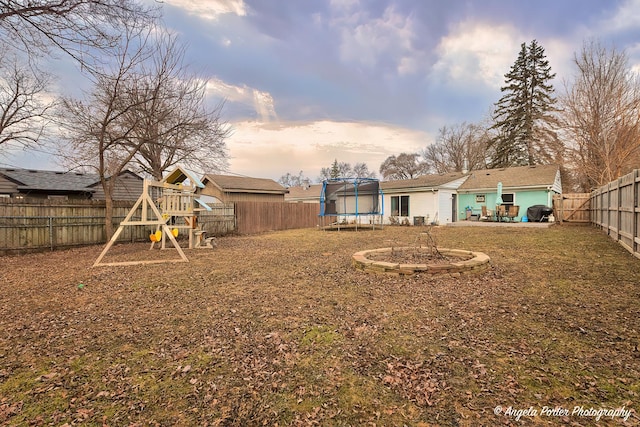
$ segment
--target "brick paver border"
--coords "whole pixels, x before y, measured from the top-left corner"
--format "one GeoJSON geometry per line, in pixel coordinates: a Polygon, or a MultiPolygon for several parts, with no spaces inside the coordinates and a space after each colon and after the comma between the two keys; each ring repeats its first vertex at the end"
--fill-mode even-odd
{"type": "Polygon", "coordinates": [[[393,251],[419,251],[426,252],[431,250],[430,248],[402,247],[394,247],[360,251],[352,255],[352,263],[356,268],[369,273],[395,274],[398,275],[412,275],[418,273],[434,275],[447,275],[453,277],[458,277],[463,274],[478,273],[487,269],[490,265],[490,260],[489,256],[481,252],[475,252],[457,249],[439,248],[437,249],[439,253],[445,256],[459,258],[459,261],[453,261],[449,263],[417,264],[405,264],[372,260],[368,258],[368,255],[374,253],[390,253],[393,251]]]}

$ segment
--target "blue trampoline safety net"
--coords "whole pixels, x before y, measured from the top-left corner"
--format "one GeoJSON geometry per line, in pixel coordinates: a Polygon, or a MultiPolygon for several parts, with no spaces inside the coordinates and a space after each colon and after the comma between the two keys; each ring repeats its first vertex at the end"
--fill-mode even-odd
{"type": "Polygon", "coordinates": [[[378,179],[364,178],[337,178],[337,179],[324,180],[321,195],[321,203],[320,216],[336,216],[347,215],[351,216],[368,215],[382,215],[382,209],[381,205],[382,193],[378,179]]]}

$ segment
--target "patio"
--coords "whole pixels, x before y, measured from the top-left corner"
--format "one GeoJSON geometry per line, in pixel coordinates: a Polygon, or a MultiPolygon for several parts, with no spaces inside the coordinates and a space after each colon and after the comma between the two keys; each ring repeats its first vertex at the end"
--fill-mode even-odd
{"type": "Polygon", "coordinates": [[[466,226],[475,227],[507,227],[530,228],[547,228],[551,227],[555,223],[547,222],[508,222],[486,221],[482,221],[464,220],[446,224],[449,226],[453,226],[462,227],[466,226]]]}

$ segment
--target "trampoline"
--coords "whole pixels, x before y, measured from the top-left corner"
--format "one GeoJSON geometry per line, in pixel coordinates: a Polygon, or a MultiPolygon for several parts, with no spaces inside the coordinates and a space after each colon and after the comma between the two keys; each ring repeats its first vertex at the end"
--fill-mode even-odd
{"type": "Polygon", "coordinates": [[[324,180],[320,198],[321,205],[320,210],[321,225],[323,229],[345,229],[352,228],[356,230],[363,227],[375,229],[377,224],[381,229],[384,210],[383,193],[378,179],[369,178],[336,178],[334,179],[324,180]]]}

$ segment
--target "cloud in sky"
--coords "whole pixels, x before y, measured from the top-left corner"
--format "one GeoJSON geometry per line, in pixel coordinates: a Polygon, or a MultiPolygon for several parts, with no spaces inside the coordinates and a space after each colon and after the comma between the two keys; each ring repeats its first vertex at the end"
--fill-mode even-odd
{"type": "Polygon", "coordinates": [[[466,21],[458,23],[450,33],[442,37],[441,41],[437,48],[438,60],[433,67],[433,74],[438,77],[438,81],[451,86],[462,86],[470,90],[478,86],[498,89],[504,84],[504,75],[514,62],[513,52],[518,52],[521,38],[515,28],[509,25],[494,26],[480,22],[470,22],[466,21]]]}
{"type": "Polygon", "coordinates": [[[624,33],[629,31],[634,33],[637,35],[640,30],[640,0],[629,0],[629,1],[622,3],[619,8],[613,10],[610,17],[602,21],[601,25],[601,29],[612,33],[624,33]]]}
{"type": "Polygon", "coordinates": [[[165,0],[166,3],[175,6],[201,18],[212,20],[217,20],[222,14],[232,13],[241,16],[246,16],[246,9],[243,0],[218,0],[214,1],[202,0],[165,0]]]}
{"type": "Polygon", "coordinates": [[[419,65],[422,53],[414,47],[414,40],[419,37],[414,24],[414,17],[410,15],[405,15],[400,12],[392,5],[386,7],[381,15],[372,17],[362,12],[359,4],[354,2],[347,5],[341,5],[333,10],[341,13],[332,17],[330,26],[340,32],[341,38],[339,47],[340,59],[347,64],[368,69],[373,69],[380,66],[384,67],[384,72],[400,75],[413,74],[419,71],[419,65]]]}
{"type": "Polygon", "coordinates": [[[234,86],[216,78],[212,78],[206,84],[208,95],[217,98],[223,98],[226,102],[237,103],[252,107],[256,114],[256,119],[262,122],[269,122],[278,118],[275,112],[274,102],[272,96],[268,93],[252,88],[247,87],[246,85],[240,86],[234,86]]]}
{"type": "Polygon", "coordinates": [[[235,123],[233,134],[229,140],[230,155],[234,173],[256,177],[256,167],[261,171],[259,176],[276,179],[288,172],[297,174],[301,169],[310,179],[317,179],[322,168],[330,166],[335,159],[353,164],[362,162],[366,163],[371,171],[377,172],[380,164],[388,157],[401,151],[416,152],[431,142],[429,135],[423,132],[376,123],[321,121],[286,123],[266,123],[249,121],[235,123]]]}
{"type": "MultiPolygon", "coordinates": [[[[328,0],[306,1],[255,0],[165,0],[163,22],[188,45],[187,60],[207,83],[208,102],[213,106],[226,99],[222,116],[236,130],[229,140],[231,173],[273,178],[302,170],[312,178],[335,159],[352,163],[362,161],[375,171],[388,155],[419,150],[434,140],[440,127],[463,122],[476,122],[486,118],[494,103],[500,98],[504,76],[516,59],[521,43],[537,39],[544,48],[553,70],[558,75],[554,84],[560,93],[563,81],[572,79],[572,58],[586,39],[595,38],[629,52],[631,65],[640,68],[640,0],[540,0],[535,2],[504,0],[424,0],[328,0]]],[[[58,62],[59,89],[68,91],[79,86],[72,67],[58,62]]]]}

